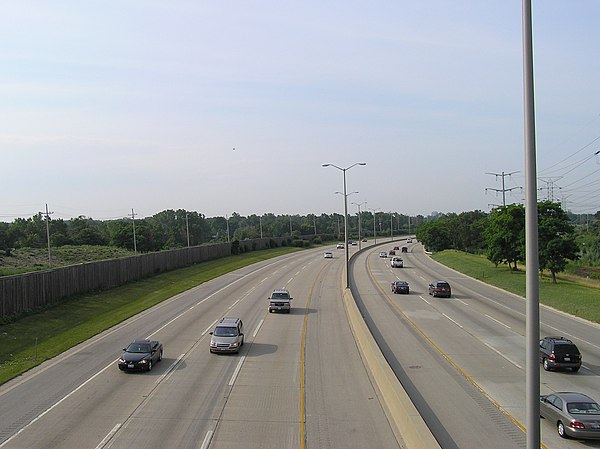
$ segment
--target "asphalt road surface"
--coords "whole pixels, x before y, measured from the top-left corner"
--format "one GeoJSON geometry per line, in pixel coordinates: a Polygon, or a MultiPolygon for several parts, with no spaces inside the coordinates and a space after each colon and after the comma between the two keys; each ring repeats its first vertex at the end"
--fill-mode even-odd
{"type": "Polygon", "coordinates": [[[396,440],[370,381],[351,334],[342,304],[340,287],[343,265],[343,250],[333,250],[335,259],[323,259],[323,249],[305,251],[259,263],[213,280],[177,296],[78,346],[21,377],[0,387],[0,448],[149,448],[371,448],[402,448],[396,440]],[[148,373],[126,373],[119,371],[116,361],[125,345],[134,338],[160,339],[164,346],[164,358],[148,373]],[[245,343],[238,355],[210,354],[209,349],[210,331],[221,316],[238,316],[244,321],[245,343]],[[269,295],[274,288],[288,288],[294,298],[291,314],[269,314],[267,308],[269,295]]]}
{"type": "MultiPolygon", "coordinates": [[[[409,252],[402,255],[405,268],[390,268],[390,258],[379,258],[379,252],[397,244],[388,244],[367,250],[356,257],[352,267],[354,293],[360,308],[388,361],[442,447],[450,449],[459,448],[524,448],[526,444],[523,429],[525,425],[525,299],[486,285],[440,265],[424,253],[421,244],[408,244],[409,252]],[[428,283],[441,279],[448,281],[452,287],[452,298],[434,298],[428,295],[428,283]],[[397,279],[409,281],[410,295],[391,294],[390,283],[397,279]]],[[[584,365],[578,373],[541,371],[541,394],[557,391],[581,391],[600,401],[600,326],[542,307],[541,312],[541,335],[561,335],[573,340],[583,353],[584,365]]],[[[554,424],[542,421],[542,441],[549,448],[600,447],[600,442],[567,440],[558,437],[554,424]]]]}

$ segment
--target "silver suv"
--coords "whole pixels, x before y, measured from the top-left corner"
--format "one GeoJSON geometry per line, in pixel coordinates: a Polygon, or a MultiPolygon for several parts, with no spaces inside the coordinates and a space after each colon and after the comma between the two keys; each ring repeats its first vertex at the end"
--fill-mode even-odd
{"type": "Polygon", "coordinates": [[[291,301],[292,299],[288,290],[282,288],[274,290],[269,299],[269,313],[283,311],[281,312],[290,313],[291,307],[291,301]]]}
{"type": "Polygon", "coordinates": [[[210,353],[223,352],[230,352],[239,353],[240,348],[244,343],[243,324],[240,318],[227,317],[223,317],[217,324],[213,332],[210,332],[211,337],[210,346],[210,353]]]}

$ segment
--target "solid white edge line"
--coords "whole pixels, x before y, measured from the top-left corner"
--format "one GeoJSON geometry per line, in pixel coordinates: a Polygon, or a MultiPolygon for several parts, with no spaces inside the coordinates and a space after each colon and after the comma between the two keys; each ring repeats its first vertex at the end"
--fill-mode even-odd
{"type": "Polygon", "coordinates": [[[112,438],[120,428],[122,425],[122,423],[117,423],[113,428],[104,438],[96,447],[95,449],[100,449],[104,447],[108,441],[110,441],[112,438]]]}
{"type": "Polygon", "coordinates": [[[208,448],[212,438],[213,432],[212,430],[209,430],[205,436],[205,437],[201,446],[200,449],[206,449],[208,448]]]}
{"type": "Polygon", "coordinates": [[[261,319],[256,328],[252,336],[254,338],[256,337],[258,333],[260,328],[264,322],[264,319],[261,319]]]}
{"type": "Polygon", "coordinates": [[[246,356],[242,356],[239,361],[233,374],[228,384],[229,386],[233,386],[241,368],[246,356]]]}

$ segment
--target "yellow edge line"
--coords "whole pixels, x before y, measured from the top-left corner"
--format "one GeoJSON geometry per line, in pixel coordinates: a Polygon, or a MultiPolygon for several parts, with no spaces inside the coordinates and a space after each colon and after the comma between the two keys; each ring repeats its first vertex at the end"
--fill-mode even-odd
{"type": "Polygon", "coordinates": [[[324,265],[318,273],[310,289],[309,295],[306,304],[302,333],[301,346],[300,369],[300,449],[305,449],[306,442],[305,425],[306,421],[305,404],[305,356],[306,334],[309,309],[314,289],[323,271],[328,265],[324,265]]]}
{"type": "MultiPolygon", "coordinates": [[[[475,381],[454,362],[436,343],[431,340],[417,324],[409,317],[401,309],[392,299],[385,289],[383,289],[379,282],[378,282],[371,269],[370,259],[367,257],[367,263],[369,274],[380,292],[384,295],[386,299],[423,338],[445,359],[467,380],[474,386],[499,410],[504,414],[519,428],[525,433],[527,433],[526,429],[522,424],[497,402],[475,381]]],[[[542,442],[540,448],[547,449],[547,448],[542,442]]]]}

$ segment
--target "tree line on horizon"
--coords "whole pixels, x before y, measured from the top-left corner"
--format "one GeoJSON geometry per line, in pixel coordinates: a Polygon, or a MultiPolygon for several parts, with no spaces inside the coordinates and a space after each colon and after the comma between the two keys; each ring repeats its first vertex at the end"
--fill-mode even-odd
{"type": "MultiPolygon", "coordinates": [[[[434,220],[426,221],[417,228],[416,236],[430,251],[441,251],[447,249],[452,249],[475,254],[485,254],[488,259],[496,265],[505,264],[512,270],[518,269],[518,263],[525,261],[525,209],[522,204],[495,207],[489,214],[479,211],[440,215],[434,220]]],[[[581,222],[583,217],[565,212],[559,203],[541,200],[538,204],[538,249],[540,270],[548,270],[556,283],[556,273],[564,271],[569,261],[578,261],[582,266],[596,267],[600,266],[600,211],[596,213],[591,221],[581,222]]]]}
{"type": "MultiPolygon", "coordinates": [[[[50,236],[50,246],[81,245],[111,246],[134,250],[134,227],[135,231],[135,247],[138,252],[149,252],[180,248],[205,244],[258,238],[285,237],[296,239],[311,237],[326,237],[330,239],[343,239],[344,231],[343,214],[276,215],[271,213],[260,215],[242,216],[235,212],[229,217],[207,217],[197,212],[180,209],[162,211],[149,217],[138,219],[125,218],[113,220],[96,220],[90,217],[82,216],[66,220],[47,218],[41,212],[29,218],[17,218],[12,223],[0,222],[0,252],[8,257],[13,249],[28,248],[46,248],[50,236]]],[[[361,235],[370,237],[374,234],[388,236],[408,231],[412,225],[412,233],[416,225],[426,220],[424,216],[410,217],[398,213],[364,212],[360,214],[361,235]]],[[[349,217],[349,234],[354,238],[358,238],[359,218],[356,214],[349,217]]]]}

